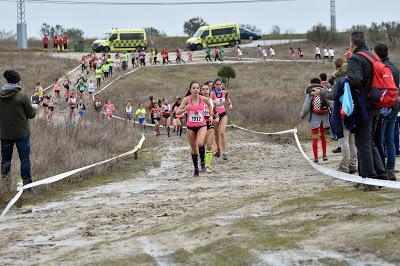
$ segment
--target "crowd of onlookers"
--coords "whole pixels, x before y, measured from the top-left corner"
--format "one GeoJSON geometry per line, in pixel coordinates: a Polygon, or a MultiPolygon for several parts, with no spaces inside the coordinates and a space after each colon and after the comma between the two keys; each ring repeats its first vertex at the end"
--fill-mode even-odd
{"type": "MultiPolygon", "coordinates": [[[[386,44],[382,43],[377,44],[372,51],[367,46],[363,32],[354,32],[351,36],[351,51],[347,48],[345,59],[341,58],[334,59],[334,75],[329,79],[324,73],[311,80],[311,84],[306,91],[306,97],[301,114],[301,118],[309,117],[309,124],[311,131],[314,163],[319,163],[318,148],[318,138],[322,142],[322,161],[328,161],[326,133],[330,129],[335,139],[341,139],[341,147],[334,152],[342,152],[342,160],[338,168],[339,171],[353,174],[358,172],[361,177],[386,180],[396,180],[395,173],[395,156],[400,154],[399,145],[398,119],[399,107],[398,99],[399,77],[399,70],[389,59],[388,48],[386,44]],[[375,86],[380,79],[383,88],[375,86]]],[[[372,190],[378,188],[370,185],[356,185],[363,190],[372,190]]]]}

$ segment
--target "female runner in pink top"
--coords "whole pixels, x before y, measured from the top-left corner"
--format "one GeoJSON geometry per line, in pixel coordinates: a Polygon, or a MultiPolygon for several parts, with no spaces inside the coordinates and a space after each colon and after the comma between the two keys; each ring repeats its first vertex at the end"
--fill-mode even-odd
{"type": "Polygon", "coordinates": [[[60,93],[62,86],[58,81],[56,78],[54,85],[53,83],[53,88],[56,95],[58,99],[62,98],[60,97],[60,93]]]}
{"type": "Polygon", "coordinates": [[[105,111],[105,115],[109,121],[110,119],[111,121],[113,114],[113,112],[115,109],[114,105],[112,104],[110,100],[107,100],[107,102],[104,106],[105,111]]]}
{"type": "Polygon", "coordinates": [[[190,95],[184,98],[176,114],[180,115],[185,112],[187,113],[187,135],[188,139],[191,149],[192,155],[192,159],[194,166],[194,177],[199,176],[198,159],[198,152],[200,155],[201,169],[202,173],[206,171],[205,162],[205,149],[204,144],[207,131],[206,122],[204,114],[205,110],[205,105],[207,105],[209,109],[211,109],[209,99],[205,97],[200,95],[200,86],[198,82],[191,82],[189,91],[190,95]]]}
{"type": "Polygon", "coordinates": [[[215,156],[218,157],[220,156],[220,151],[222,151],[223,159],[226,160],[228,159],[226,152],[226,128],[228,119],[225,107],[225,102],[228,101],[230,110],[234,109],[233,108],[232,104],[228,95],[228,91],[222,88],[222,80],[219,78],[214,81],[215,87],[211,93],[211,98],[214,104],[214,107],[218,115],[214,121],[214,130],[215,138],[217,146],[217,150],[215,156]]]}

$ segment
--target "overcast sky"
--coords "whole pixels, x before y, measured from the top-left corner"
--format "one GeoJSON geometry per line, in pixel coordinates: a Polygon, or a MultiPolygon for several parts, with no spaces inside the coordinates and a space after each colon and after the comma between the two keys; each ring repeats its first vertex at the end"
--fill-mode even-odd
{"type": "MultiPolygon", "coordinates": [[[[39,37],[39,31],[41,24],[45,22],[52,25],[59,24],[65,27],[76,27],[82,29],[87,37],[96,37],[112,27],[131,28],[152,26],[165,32],[169,35],[183,35],[183,25],[184,21],[196,16],[201,16],[210,24],[233,22],[244,24],[253,24],[259,27],[264,33],[268,33],[273,25],[279,25],[283,31],[293,29],[297,32],[304,32],[316,23],[330,24],[330,0],[295,0],[288,2],[254,3],[248,4],[181,6],[116,6],[56,5],[26,3],[26,16],[29,37],[39,37]]],[[[400,16],[400,0],[336,0],[337,26],[339,30],[347,28],[355,24],[367,24],[384,21],[399,20],[400,16]]],[[[0,2],[1,11],[0,22],[0,29],[16,31],[16,3],[0,2]]],[[[131,0],[131,2],[153,2],[148,0],[131,0]]],[[[126,2],[130,0],[117,0],[126,2]]],[[[176,0],[184,2],[188,0],[176,0]]]]}

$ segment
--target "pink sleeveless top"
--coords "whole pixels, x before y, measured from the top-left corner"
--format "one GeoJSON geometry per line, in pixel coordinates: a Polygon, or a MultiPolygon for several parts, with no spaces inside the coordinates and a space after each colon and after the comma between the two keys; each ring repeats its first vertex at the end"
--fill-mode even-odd
{"type": "Polygon", "coordinates": [[[199,96],[200,98],[199,103],[198,105],[194,105],[192,101],[192,96],[188,96],[187,115],[187,123],[186,123],[188,127],[201,127],[206,125],[206,121],[204,116],[205,106],[203,96],[199,96]]]}
{"type": "Polygon", "coordinates": [[[226,112],[225,105],[225,93],[221,90],[218,96],[217,94],[217,90],[214,90],[212,95],[212,99],[215,106],[216,106],[216,110],[218,115],[223,113],[226,112]]]}
{"type": "Polygon", "coordinates": [[[61,84],[57,83],[56,82],[53,86],[55,92],[56,90],[56,92],[61,90],[61,84]]]}

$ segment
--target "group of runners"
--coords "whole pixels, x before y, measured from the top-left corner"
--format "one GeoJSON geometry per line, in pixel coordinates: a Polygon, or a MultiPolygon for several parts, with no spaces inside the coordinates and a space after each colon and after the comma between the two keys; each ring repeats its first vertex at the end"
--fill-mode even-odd
{"type": "Polygon", "coordinates": [[[231,111],[233,108],[227,89],[222,86],[222,81],[219,77],[214,81],[208,81],[201,84],[198,82],[194,81],[189,84],[189,88],[185,96],[175,111],[175,115],[184,115],[187,129],[187,138],[191,149],[191,153],[194,169],[194,177],[199,176],[199,172],[212,172],[211,167],[213,156],[218,157],[222,156],[223,160],[228,160],[226,145],[226,128],[228,120],[227,111],[224,105],[228,104],[231,111]],[[200,160],[200,169],[199,166],[199,158],[200,160]]]}

